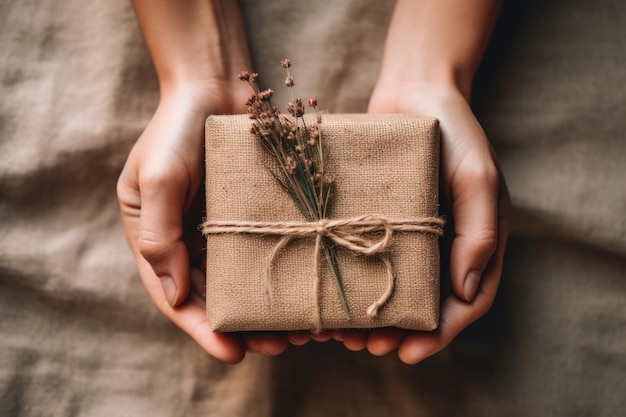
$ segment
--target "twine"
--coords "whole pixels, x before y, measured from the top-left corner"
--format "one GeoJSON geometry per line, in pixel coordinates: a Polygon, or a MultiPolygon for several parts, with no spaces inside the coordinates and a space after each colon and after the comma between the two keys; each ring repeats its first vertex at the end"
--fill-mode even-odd
{"type": "Polygon", "coordinates": [[[372,215],[364,215],[346,219],[321,219],[317,221],[233,221],[214,220],[203,222],[201,231],[204,235],[215,234],[253,234],[282,236],[267,256],[265,271],[265,278],[268,297],[272,298],[271,271],[276,257],[293,238],[315,237],[313,257],[315,282],[314,286],[316,331],[321,331],[322,327],[319,300],[319,288],[320,282],[319,259],[324,237],[328,238],[337,245],[363,256],[377,256],[384,265],[387,281],[385,290],[378,300],[369,306],[366,312],[368,318],[372,319],[376,317],[380,309],[388,300],[393,293],[395,282],[392,265],[389,259],[383,254],[390,244],[394,232],[408,232],[429,233],[442,237],[445,221],[439,217],[428,217],[409,219],[401,219],[372,215]]]}

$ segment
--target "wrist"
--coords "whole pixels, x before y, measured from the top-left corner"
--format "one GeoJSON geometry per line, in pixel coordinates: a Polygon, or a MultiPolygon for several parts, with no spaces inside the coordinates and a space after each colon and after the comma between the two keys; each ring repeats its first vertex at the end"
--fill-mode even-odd
{"type": "Polygon", "coordinates": [[[225,81],[212,79],[208,78],[191,80],[192,79],[179,80],[167,83],[161,83],[160,98],[160,105],[171,104],[177,107],[187,109],[202,116],[204,118],[212,114],[235,114],[245,112],[245,101],[251,92],[248,85],[237,79],[236,81],[225,81]]]}
{"type": "MultiPolygon", "coordinates": [[[[155,3],[148,0],[133,0],[133,4],[141,30],[151,55],[158,78],[162,96],[168,97],[182,90],[196,90],[201,94],[214,87],[219,87],[237,80],[237,75],[240,71],[251,68],[246,34],[238,2],[229,0],[214,0],[184,1],[168,0],[155,3]]],[[[220,91],[219,96],[227,95],[220,91]]]]}
{"type": "Polygon", "coordinates": [[[201,92],[209,92],[213,89],[221,90],[228,84],[234,91],[242,84],[237,75],[242,71],[251,69],[250,61],[242,57],[230,57],[222,51],[214,51],[214,54],[195,54],[183,63],[170,63],[164,68],[157,68],[157,74],[162,95],[181,90],[195,89],[201,92]]]}
{"type": "Polygon", "coordinates": [[[468,98],[454,81],[447,79],[415,78],[407,79],[379,79],[373,92],[369,105],[369,111],[376,113],[418,113],[426,115],[437,116],[451,106],[468,105],[468,98]]]}
{"type": "Polygon", "coordinates": [[[453,85],[468,99],[471,93],[472,82],[488,40],[499,9],[500,0],[478,0],[469,2],[464,0],[430,1],[398,0],[392,19],[386,41],[381,78],[387,82],[398,80],[402,83],[453,85]]]}
{"type": "Polygon", "coordinates": [[[436,62],[424,58],[424,64],[402,66],[398,65],[383,67],[375,88],[389,88],[399,92],[417,90],[439,95],[447,95],[453,93],[459,93],[469,102],[474,73],[448,62],[436,62]]]}

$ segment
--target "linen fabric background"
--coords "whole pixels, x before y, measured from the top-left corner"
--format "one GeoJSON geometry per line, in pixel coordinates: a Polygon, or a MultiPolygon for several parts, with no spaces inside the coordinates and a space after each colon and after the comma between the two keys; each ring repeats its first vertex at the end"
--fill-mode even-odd
{"type": "MultiPolygon", "coordinates": [[[[1,0],[0,11],[0,416],[23,416],[369,416],[462,415],[473,416],[616,416],[626,412],[623,390],[626,368],[626,195],[625,191],[626,133],[626,6],[623,1],[513,0],[506,3],[475,85],[474,107],[499,156],[511,190],[514,209],[513,234],[508,247],[502,284],[494,308],[442,353],[416,366],[402,365],[394,354],[377,359],[364,352],[352,353],[333,342],[289,348],[282,356],[271,358],[255,353],[234,367],[210,359],[191,340],[158,313],[140,284],[121,226],[114,186],[129,150],[151,116],[158,100],[157,81],[130,7],[126,1],[86,2],[77,0],[19,1],[1,0]]],[[[279,59],[291,57],[299,96],[315,95],[332,112],[364,112],[377,74],[393,3],[372,1],[247,1],[243,3],[256,68],[272,86],[283,82],[279,59]]]]}

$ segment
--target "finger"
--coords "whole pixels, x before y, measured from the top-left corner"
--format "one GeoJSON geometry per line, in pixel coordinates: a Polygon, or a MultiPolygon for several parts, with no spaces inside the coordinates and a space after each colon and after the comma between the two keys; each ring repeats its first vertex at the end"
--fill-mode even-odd
{"type": "MultiPolygon", "coordinates": [[[[177,304],[179,299],[185,296],[184,292],[185,284],[180,286],[184,291],[179,291],[173,281],[165,279],[162,285],[155,273],[155,269],[165,276],[164,271],[168,267],[163,265],[157,266],[159,259],[163,259],[171,255],[167,250],[167,245],[162,245],[157,232],[152,233],[152,240],[146,239],[147,233],[141,230],[142,216],[144,220],[144,228],[147,215],[146,208],[142,206],[142,202],[149,205],[150,199],[141,195],[137,172],[133,164],[128,163],[121,175],[117,185],[117,190],[123,222],[129,245],[134,255],[144,285],[152,284],[152,280],[159,283],[159,288],[149,291],[153,301],[158,304],[165,299],[172,305],[177,304]],[[152,268],[146,257],[152,260],[156,267],[152,268]]],[[[180,260],[186,258],[186,250],[184,246],[178,250],[180,260]]],[[[148,185],[140,187],[144,193],[156,187],[148,185]]],[[[183,267],[179,274],[185,274],[188,270],[187,262],[183,262],[183,267]]],[[[128,161],[134,157],[132,151],[128,161]]]]}
{"type": "Polygon", "coordinates": [[[287,334],[282,333],[245,333],[244,337],[246,345],[246,349],[250,352],[261,352],[270,355],[277,355],[283,352],[286,348],[288,344],[287,334]]]}
{"type": "Polygon", "coordinates": [[[311,340],[311,334],[310,332],[302,331],[295,331],[291,332],[288,332],[288,339],[290,343],[297,346],[301,346],[306,344],[307,343],[311,340]]]}
{"type": "MultiPolygon", "coordinates": [[[[176,325],[188,334],[209,354],[218,359],[231,364],[240,362],[245,357],[245,349],[243,343],[235,334],[212,332],[207,321],[205,302],[202,298],[191,292],[185,303],[175,308],[171,307],[165,298],[161,297],[161,302],[155,303],[160,311],[176,325]]],[[[161,292],[160,284],[156,277],[149,275],[153,269],[143,260],[140,264],[140,274],[146,288],[153,299],[158,300],[154,294],[161,292]]]]}
{"type": "Polygon", "coordinates": [[[154,164],[139,173],[139,179],[141,198],[141,208],[137,238],[137,250],[150,265],[161,284],[164,296],[172,308],[182,302],[187,296],[189,288],[189,257],[187,249],[182,239],[183,235],[183,210],[189,182],[184,169],[173,167],[164,167],[152,168],[154,164]]]}
{"type": "Polygon", "coordinates": [[[330,330],[322,332],[316,334],[309,331],[296,331],[288,332],[288,339],[290,343],[296,345],[300,346],[305,344],[312,340],[319,342],[324,342],[328,341],[332,339],[336,341],[342,341],[342,335],[340,330],[330,330]]]}
{"type": "Polygon", "coordinates": [[[472,303],[486,267],[497,245],[498,182],[498,173],[494,164],[486,164],[481,160],[466,160],[460,168],[455,173],[450,185],[452,203],[454,230],[455,234],[451,249],[450,260],[450,269],[452,286],[455,293],[459,298],[472,303]]]}
{"type": "Polygon", "coordinates": [[[335,341],[339,342],[343,342],[343,335],[342,330],[338,329],[332,332],[332,339],[335,341]]]}
{"type": "Polygon", "coordinates": [[[367,340],[367,348],[370,353],[376,356],[380,356],[385,355],[395,349],[397,349],[406,332],[396,328],[383,328],[372,330],[367,340]]]}
{"type": "Polygon", "coordinates": [[[367,345],[368,332],[364,330],[342,330],[341,335],[343,342],[344,346],[349,350],[354,351],[359,351],[365,349],[367,345]]]}
{"type": "Polygon", "coordinates": [[[398,347],[398,357],[407,364],[414,364],[441,351],[463,330],[473,322],[486,313],[492,304],[496,293],[498,281],[497,270],[490,270],[481,283],[481,287],[472,303],[468,303],[452,295],[445,300],[442,306],[442,314],[439,328],[434,332],[419,332],[411,333],[404,338],[398,347]]]}
{"type": "Polygon", "coordinates": [[[504,179],[501,177],[498,210],[498,242],[496,250],[485,271],[484,277],[472,303],[468,303],[454,296],[447,298],[443,304],[441,320],[439,328],[436,332],[419,332],[408,334],[400,344],[398,351],[399,359],[408,364],[414,364],[438,352],[444,348],[463,330],[473,322],[486,313],[493,303],[501,277],[504,254],[510,227],[510,206],[508,192],[504,179]]]}
{"type": "Polygon", "coordinates": [[[312,333],[311,336],[312,339],[317,342],[326,342],[333,338],[334,332],[332,331],[325,331],[317,333],[312,333]]]}
{"type": "Polygon", "coordinates": [[[242,342],[232,335],[216,333],[211,331],[207,323],[205,303],[201,297],[195,294],[191,294],[187,303],[173,309],[165,296],[161,283],[158,279],[153,268],[143,256],[139,253],[138,244],[139,215],[141,206],[139,193],[130,181],[129,177],[124,175],[118,184],[118,191],[124,224],[128,239],[136,261],[141,279],[147,291],[161,312],[196,341],[207,353],[227,363],[236,363],[242,360],[245,355],[245,351],[242,342]]]}
{"type": "Polygon", "coordinates": [[[461,300],[454,296],[449,296],[442,305],[442,316],[440,322],[440,327],[434,332],[416,332],[408,334],[400,344],[398,350],[398,356],[404,363],[411,364],[417,363],[441,350],[451,342],[465,326],[479,316],[478,312],[469,304],[461,300]]]}

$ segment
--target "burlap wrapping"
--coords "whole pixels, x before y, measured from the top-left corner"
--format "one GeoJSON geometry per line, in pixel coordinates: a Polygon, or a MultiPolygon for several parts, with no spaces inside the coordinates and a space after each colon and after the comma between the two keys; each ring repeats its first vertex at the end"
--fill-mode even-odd
{"type": "MultiPolygon", "coordinates": [[[[207,236],[207,309],[209,324],[214,331],[279,330],[308,330],[316,328],[316,302],[323,328],[369,328],[390,326],[418,330],[431,330],[437,328],[439,316],[439,259],[438,236],[427,233],[395,233],[387,256],[392,262],[395,278],[394,293],[375,319],[367,317],[366,310],[386,289],[384,266],[376,257],[357,256],[339,247],[337,253],[351,319],[347,320],[339,299],[337,286],[325,261],[320,262],[319,300],[314,293],[313,237],[293,240],[275,259],[271,275],[272,297],[267,297],[265,272],[265,259],[280,238],[272,235],[212,234],[207,236]]],[[[331,212],[331,218],[347,218],[369,214],[403,218],[435,217],[438,212],[439,129],[437,119],[412,115],[324,115],[322,126],[327,172],[334,173],[335,183],[331,212]]],[[[236,116],[210,116],[206,122],[206,172],[207,220],[246,220],[269,221],[304,220],[291,199],[268,170],[268,155],[250,132],[251,120],[244,115],[236,116]]]]}

